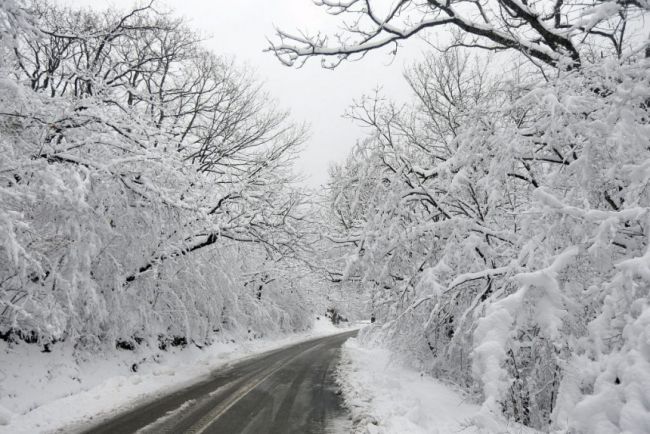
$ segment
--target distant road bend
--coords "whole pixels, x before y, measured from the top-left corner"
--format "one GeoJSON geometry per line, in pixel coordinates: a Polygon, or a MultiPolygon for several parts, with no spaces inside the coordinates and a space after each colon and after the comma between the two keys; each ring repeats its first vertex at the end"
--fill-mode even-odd
{"type": "Polygon", "coordinates": [[[267,352],[229,365],[214,372],[207,380],[129,410],[84,432],[91,433],[221,433],[226,434],[249,433],[330,433],[349,432],[350,423],[337,395],[333,375],[342,343],[357,333],[352,331],[303,342],[292,346],[267,352]]]}

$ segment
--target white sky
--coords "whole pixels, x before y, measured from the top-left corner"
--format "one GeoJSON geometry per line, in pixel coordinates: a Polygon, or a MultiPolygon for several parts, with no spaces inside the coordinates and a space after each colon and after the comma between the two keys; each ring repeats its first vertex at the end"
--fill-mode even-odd
{"type": "MultiPolygon", "coordinates": [[[[322,69],[315,58],[301,69],[289,68],[283,65],[270,53],[262,52],[268,45],[266,38],[274,37],[274,26],[290,31],[297,29],[315,31],[332,25],[332,19],[320,8],[314,6],[311,0],[162,0],[176,13],[187,18],[194,29],[212,38],[206,44],[218,54],[234,55],[240,63],[245,63],[254,68],[269,90],[279,101],[281,106],[290,110],[296,121],[310,123],[311,136],[298,163],[298,169],[308,176],[307,183],[315,187],[326,182],[329,163],[343,159],[363,132],[360,128],[341,116],[353,100],[381,85],[386,95],[399,100],[409,92],[402,76],[404,65],[412,62],[416,57],[418,51],[408,42],[395,59],[388,51],[372,53],[359,62],[344,63],[334,71],[322,69]]],[[[116,7],[122,9],[131,7],[135,0],[58,0],[63,4],[89,6],[96,8],[116,7]]]]}

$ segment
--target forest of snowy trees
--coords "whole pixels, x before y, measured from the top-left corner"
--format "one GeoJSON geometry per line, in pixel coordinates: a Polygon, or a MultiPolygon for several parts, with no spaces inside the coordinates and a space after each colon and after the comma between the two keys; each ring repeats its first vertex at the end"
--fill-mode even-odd
{"type": "Polygon", "coordinates": [[[420,1],[322,0],[321,7],[345,23],[337,35],[280,32],[270,48],[284,64],[300,66],[313,57],[320,58],[324,67],[332,68],[386,46],[397,52],[401,40],[423,35],[433,49],[404,74],[413,93],[411,104],[397,105],[376,92],[355,102],[347,115],[367,128],[367,135],[331,173],[329,232],[344,280],[368,294],[376,326],[362,332],[366,345],[386,345],[408,363],[477,395],[482,401],[487,429],[493,416],[504,417],[538,429],[577,432],[646,432],[650,424],[650,56],[647,1],[420,1]]]}
{"type": "Polygon", "coordinates": [[[384,50],[424,38],[430,49],[397,80],[406,80],[412,92],[408,104],[395,103],[378,91],[353,101],[346,115],[367,131],[345,160],[332,166],[326,191],[312,195],[296,181],[292,166],[308,133],[271,99],[255,74],[234,60],[209,51],[184,21],[147,3],[127,11],[73,9],[43,0],[0,0],[0,340],[38,344],[44,351],[64,341],[81,353],[139,346],[208,345],[228,330],[252,337],[303,330],[312,324],[314,309],[337,311],[324,300],[332,287],[353,303],[364,301],[373,324],[360,334],[363,344],[389,347],[405,363],[461,388],[482,402],[482,425],[488,429],[500,418],[545,431],[584,432],[643,432],[650,424],[650,55],[647,0],[395,0],[321,0],[314,3],[341,22],[341,33],[279,31],[268,50],[285,65],[299,67],[314,57],[327,69],[384,50]]]}
{"type": "Polygon", "coordinates": [[[305,137],[304,127],[294,124],[267,94],[256,77],[235,61],[204,50],[200,37],[178,19],[147,4],[125,12],[78,10],[43,1],[26,2],[3,0],[0,12],[0,283],[0,334],[4,340],[25,340],[45,346],[60,341],[72,342],[80,351],[117,346],[128,349],[144,341],[154,346],[190,342],[204,346],[225,330],[256,336],[306,329],[313,319],[302,288],[308,286],[299,253],[313,242],[305,229],[306,197],[295,187],[290,165],[305,137]]]}

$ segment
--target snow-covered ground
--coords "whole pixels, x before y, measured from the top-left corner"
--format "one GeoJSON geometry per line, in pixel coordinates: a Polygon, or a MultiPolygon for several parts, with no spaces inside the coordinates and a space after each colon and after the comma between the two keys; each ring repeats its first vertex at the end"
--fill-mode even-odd
{"type": "Polygon", "coordinates": [[[394,363],[389,351],[381,348],[366,348],[360,345],[357,339],[350,339],[343,346],[341,362],[338,371],[338,380],[342,390],[345,402],[352,413],[355,434],[398,434],[497,433],[533,433],[534,431],[518,426],[509,426],[495,420],[487,420],[479,405],[472,402],[460,393],[432,378],[394,363]]]}
{"type": "Polygon", "coordinates": [[[189,346],[184,349],[174,348],[167,351],[155,351],[140,349],[103,354],[78,363],[74,363],[71,348],[61,345],[53,345],[51,353],[41,353],[40,346],[25,344],[8,345],[0,340],[0,433],[12,434],[69,431],[98,419],[105,418],[138,402],[156,397],[191,384],[228,362],[316,337],[341,332],[345,329],[335,327],[325,317],[319,317],[312,330],[278,339],[264,339],[240,342],[216,343],[203,349],[189,346]],[[137,372],[132,371],[133,363],[137,363],[137,372]]]}

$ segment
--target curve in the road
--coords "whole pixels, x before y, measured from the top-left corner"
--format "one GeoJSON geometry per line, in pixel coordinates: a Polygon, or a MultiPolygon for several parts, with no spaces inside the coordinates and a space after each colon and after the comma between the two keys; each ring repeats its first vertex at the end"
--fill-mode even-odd
{"type": "Polygon", "coordinates": [[[333,370],[338,359],[341,344],[357,332],[353,331],[308,341],[252,357],[218,370],[207,380],[135,408],[85,431],[92,434],[115,433],[222,433],[226,434],[245,433],[329,433],[346,432],[347,418],[334,382],[333,370]]]}

